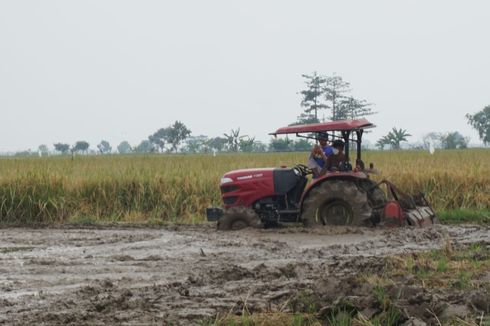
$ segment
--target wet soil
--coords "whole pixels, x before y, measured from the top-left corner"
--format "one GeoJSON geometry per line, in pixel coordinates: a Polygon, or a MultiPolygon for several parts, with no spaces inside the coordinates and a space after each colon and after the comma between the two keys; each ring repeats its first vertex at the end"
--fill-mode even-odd
{"type": "MultiPolygon", "coordinates": [[[[215,230],[214,225],[195,225],[158,228],[110,227],[80,228],[10,228],[0,229],[0,324],[44,324],[48,325],[83,324],[198,324],[204,320],[216,318],[216,314],[239,313],[246,307],[249,312],[301,310],[306,300],[298,300],[298,294],[308,292],[314,296],[320,312],[326,314],[341,300],[347,299],[368,317],[373,306],[372,287],[359,282],[358,276],[363,273],[381,274],[386,266],[386,257],[401,254],[443,248],[449,240],[455,247],[477,242],[490,244],[490,227],[473,225],[447,226],[439,225],[429,228],[378,229],[333,227],[312,230],[298,227],[275,229],[220,232],[215,230]]],[[[458,316],[488,314],[489,297],[485,290],[478,291],[434,290],[406,285],[402,281],[387,290],[397,292],[399,307],[405,314],[406,325],[419,323],[436,324],[438,319],[454,314],[458,316]]]]}

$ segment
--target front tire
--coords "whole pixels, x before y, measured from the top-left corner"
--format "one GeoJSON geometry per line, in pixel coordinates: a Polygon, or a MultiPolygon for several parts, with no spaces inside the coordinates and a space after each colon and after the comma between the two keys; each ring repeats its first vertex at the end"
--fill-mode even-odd
{"type": "Polygon", "coordinates": [[[354,181],[342,180],[328,180],[312,189],[303,203],[303,211],[302,216],[303,222],[306,227],[312,227],[326,225],[338,225],[365,226],[372,225],[371,221],[372,209],[369,203],[366,191],[359,189],[354,181]]]}
{"type": "Polygon", "coordinates": [[[251,208],[241,207],[233,207],[225,211],[222,217],[218,220],[217,225],[217,230],[238,230],[243,229],[249,227],[258,228],[262,228],[262,224],[260,219],[257,215],[251,208]]]}

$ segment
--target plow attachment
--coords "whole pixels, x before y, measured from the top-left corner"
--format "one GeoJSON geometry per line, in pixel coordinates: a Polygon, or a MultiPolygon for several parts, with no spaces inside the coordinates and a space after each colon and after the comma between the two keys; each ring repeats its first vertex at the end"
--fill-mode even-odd
{"type": "Polygon", "coordinates": [[[438,223],[436,213],[426,199],[423,193],[411,194],[407,194],[399,190],[394,184],[387,180],[384,180],[376,185],[386,184],[389,199],[383,210],[383,217],[381,221],[381,225],[392,226],[400,226],[407,225],[423,227],[438,223]]]}

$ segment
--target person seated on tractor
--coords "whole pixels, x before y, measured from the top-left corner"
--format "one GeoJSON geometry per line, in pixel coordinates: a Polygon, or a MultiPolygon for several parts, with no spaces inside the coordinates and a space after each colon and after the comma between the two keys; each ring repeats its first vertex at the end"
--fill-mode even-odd
{"type": "Polygon", "coordinates": [[[319,144],[315,144],[311,152],[308,162],[308,167],[312,170],[313,174],[313,179],[323,175],[327,172],[326,166],[328,161],[328,157],[334,153],[334,148],[328,144],[328,140],[325,136],[318,139],[319,144]]]}
{"type": "Polygon", "coordinates": [[[328,159],[326,163],[326,170],[329,171],[337,171],[340,169],[340,165],[345,161],[345,156],[343,152],[345,143],[342,140],[338,139],[339,140],[335,140],[332,144],[333,150],[333,154],[329,156],[328,155],[328,159]]]}

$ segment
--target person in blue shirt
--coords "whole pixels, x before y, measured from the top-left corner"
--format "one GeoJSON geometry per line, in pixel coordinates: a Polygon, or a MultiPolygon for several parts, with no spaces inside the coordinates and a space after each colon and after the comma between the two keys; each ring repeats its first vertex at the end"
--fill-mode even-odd
{"type": "Polygon", "coordinates": [[[328,160],[328,156],[335,154],[335,150],[332,146],[328,145],[328,140],[325,136],[318,139],[319,144],[315,144],[311,152],[308,162],[308,166],[313,172],[313,178],[316,178],[326,173],[327,169],[326,170],[328,160]]]}

